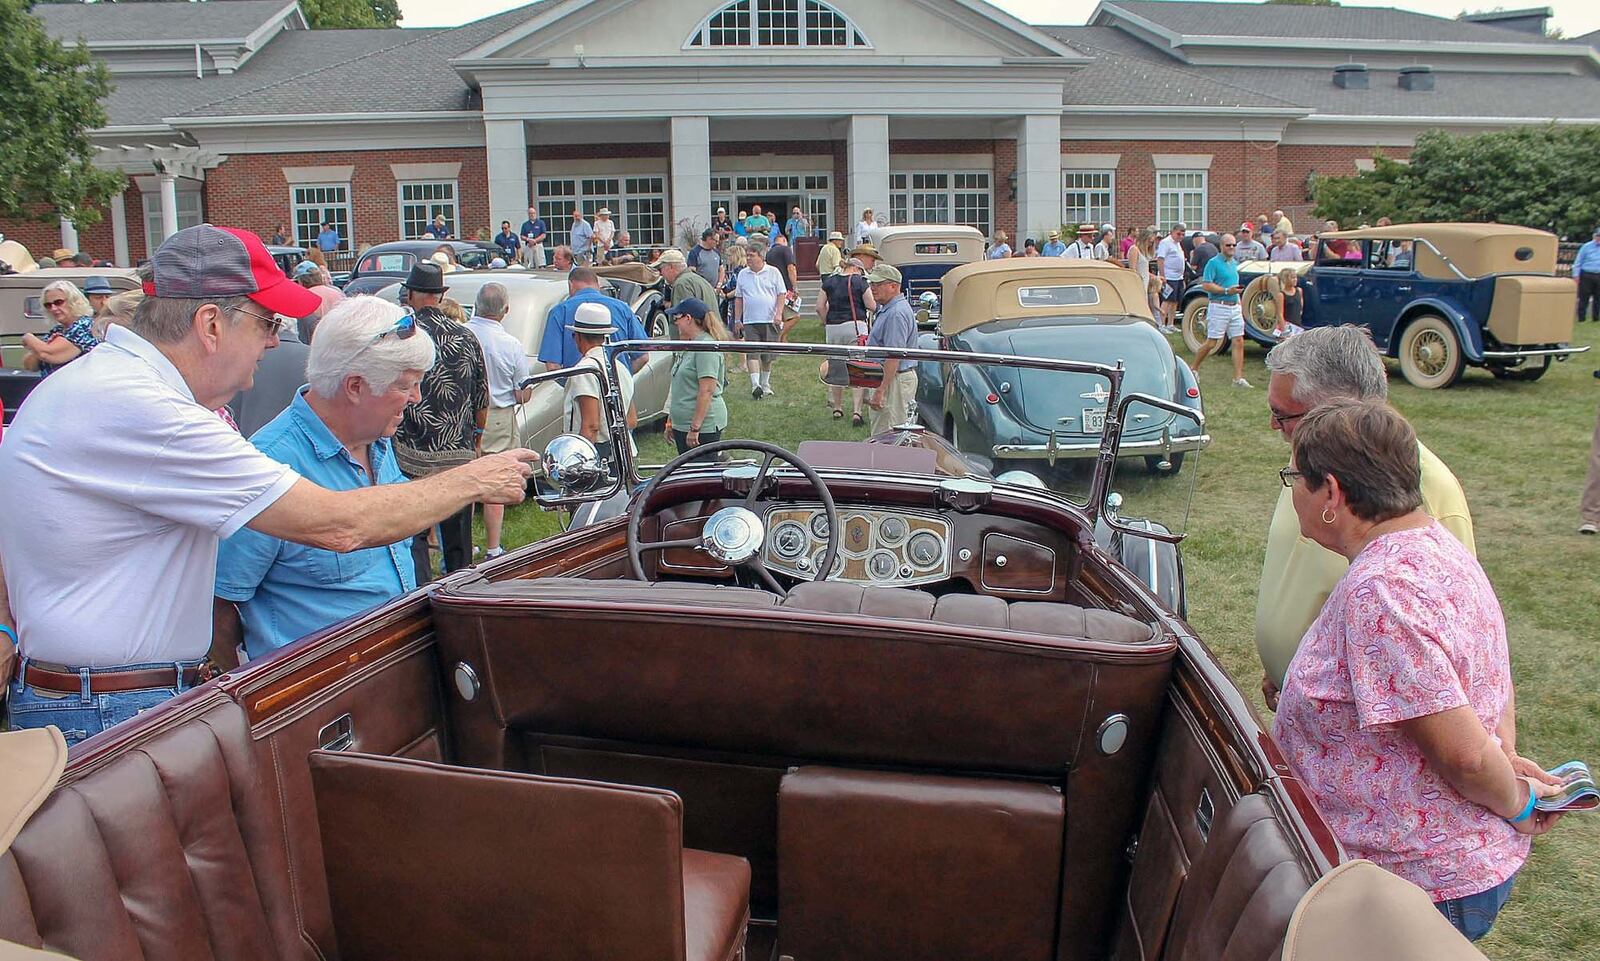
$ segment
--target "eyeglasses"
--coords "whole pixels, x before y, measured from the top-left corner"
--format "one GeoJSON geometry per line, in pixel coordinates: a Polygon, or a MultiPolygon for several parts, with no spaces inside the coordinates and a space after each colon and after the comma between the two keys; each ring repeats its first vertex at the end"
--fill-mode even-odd
{"type": "Polygon", "coordinates": [[[1298,414],[1283,414],[1273,410],[1270,415],[1271,423],[1274,428],[1284,428],[1307,415],[1305,411],[1298,414]]]}
{"type": "Polygon", "coordinates": [[[1293,488],[1295,478],[1306,477],[1306,473],[1293,468],[1285,467],[1278,471],[1279,476],[1282,483],[1285,488],[1293,488]]]}
{"type": "Polygon", "coordinates": [[[43,306],[50,308],[63,307],[66,303],[66,299],[59,299],[57,300],[47,301],[43,302],[43,306]]]}
{"type": "Polygon", "coordinates": [[[1222,249],[1234,249],[1236,246],[1236,244],[1221,244],[1222,249]]]}
{"type": "Polygon", "coordinates": [[[233,307],[235,312],[254,318],[263,325],[265,332],[270,335],[277,335],[285,325],[278,317],[259,314],[241,307],[233,307]]]}

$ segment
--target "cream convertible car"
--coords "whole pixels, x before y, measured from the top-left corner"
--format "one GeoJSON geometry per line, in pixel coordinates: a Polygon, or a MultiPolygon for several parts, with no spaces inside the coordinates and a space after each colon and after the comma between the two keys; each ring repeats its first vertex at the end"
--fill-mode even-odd
{"type": "MultiPolygon", "coordinates": [[[[446,277],[450,298],[459,301],[469,312],[480,288],[488,282],[502,283],[508,290],[510,310],[502,325],[523,343],[535,375],[544,369],[536,360],[549,310],[569,295],[565,275],[545,270],[486,270],[453,272],[446,277]]],[[[656,272],[646,266],[634,264],[600,269],[607,292],[629,303],[650,335],[659,339],[666,331],[665,309],[656,272]]],[[[535,385],[532,399],[516,408],[521,445],[538,451],[561,432],[562,387],[552,380],[535,385]]],[[[646,367],[635,376],[635,406],[640,424],[647,424],[664,416],[671,373],[671,353],[648,353],[646,367]]],[[[399,283],[380,290],[376,295],[391,301],[399,301],[399,283]]]]}

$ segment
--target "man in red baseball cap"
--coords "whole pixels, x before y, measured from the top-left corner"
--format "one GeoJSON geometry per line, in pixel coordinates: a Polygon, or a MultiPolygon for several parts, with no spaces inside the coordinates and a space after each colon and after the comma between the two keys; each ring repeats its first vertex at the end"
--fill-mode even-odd
{"type": "MultiPolygon", "coordinates": [[[[393,545],[474,503],[519,503],[536,454],[525,450],[489,455],[423,480],[328,491],[264,455],[212,412],[251,383],[257,362],[276,344],[281,318],[305,315],[321,305],[317,295],[285,278],[254,234],[204,224],[176,232],[155,253],[147,294],[128,326],[112,325],[102,345],[36,387],[0,445],[0,502],[16,508],[0,511],[0,557],[15,622],[0,624],[0,642],[17,638],[19,665],[8,687],[7,711],[11,728],[57,726],[75,743],[206,679],[202,664],[211,643],[213,590],[219,541],[246,526],[279,539],[338,552],[393,545]]],[[[419,330],[409,314],[377,338],[418,336],[419,330]]],[[[364,468],[344,451],[353,472],[364,468]]]]}

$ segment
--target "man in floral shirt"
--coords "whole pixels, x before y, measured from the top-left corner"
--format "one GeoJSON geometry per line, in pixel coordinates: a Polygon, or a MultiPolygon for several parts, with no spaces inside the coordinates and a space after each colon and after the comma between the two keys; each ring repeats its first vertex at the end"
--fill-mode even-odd
{"type": "MultiPolygon", "coordinates": [[[[440,265],[424,261],[413,267],[404,285],[405,303],[416,315],[416,329],[432,338],[437,350],[437,361],[420,382],[420,401],[407,406],[395,437],[395,451],[402,472],[412,479],[427,477],[475,459],[489,408],[488,380],[480,343],[469,329],[448,319],[438,308],[446,290],[440,265]]],[[[470,565],[472,504],[440,523],[444,573],[470,565]]],[[[419,586],[433,578],[426,531],[413,538],[412,554],[419,586]]]]}

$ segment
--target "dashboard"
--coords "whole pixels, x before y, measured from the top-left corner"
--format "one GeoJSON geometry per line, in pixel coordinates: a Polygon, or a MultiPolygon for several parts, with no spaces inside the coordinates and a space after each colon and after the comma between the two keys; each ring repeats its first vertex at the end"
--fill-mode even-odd
{"type": "MultiPolygon", "coordinates": [[[[907,510],[846,508],[839,511],[840,532],[839,547],[830,575],[831,579],[866,585],[875,583],[911,586],[948,580],[952,574],[951,524],[937,514],[907,510]]],[[[814,577],[825,553],[829,532],[827,514],[820,504],[802,504],[771,510],[766,517],[767,535],[762,561],[770,569],[805,581],[814,577]]]]}

